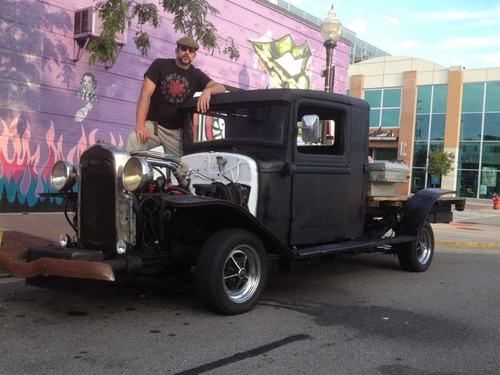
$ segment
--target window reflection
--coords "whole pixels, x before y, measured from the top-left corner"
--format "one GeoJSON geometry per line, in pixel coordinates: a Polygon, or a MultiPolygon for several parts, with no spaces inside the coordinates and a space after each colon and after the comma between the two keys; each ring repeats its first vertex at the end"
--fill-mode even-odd
{"type": "Polygon", "coordinates": [[[481,128],[482,114],[471,114],[463,113],[461,119],[460,140],[477,140],[481,139],[481,128]]]}
{"type": "Polygon", "coordinates": [[[487,83],[486,92],[486,111],[489,112],[500,112],[500,81],[497,81],[493,82],[489,82],[487,83]]]}
{"type": "Polygon", "coordinates": [[[457,183],[457,189],[460,197],[477,197],[477,191],[478,171],[458,170],[457,183]]]}
{"type": "Polygon", "coordinates": [[[463,85],[462,111],[463,112],[483,112],[483,103],[484,83],[480,83],[467,83],[463,85]]]}
{"type": "Polygon", "coordinates": [[[483,141],[496,141],[500,140],[500,113],[486,113],[484,123],[484,132],[483,141]]]}
{"type": "Polygon", "coordinates": [[[480,142],[472,142],[470,143],[461,143],[459,149],[458,168],[469,169],[479,169],[479,162],[480,142]]]}

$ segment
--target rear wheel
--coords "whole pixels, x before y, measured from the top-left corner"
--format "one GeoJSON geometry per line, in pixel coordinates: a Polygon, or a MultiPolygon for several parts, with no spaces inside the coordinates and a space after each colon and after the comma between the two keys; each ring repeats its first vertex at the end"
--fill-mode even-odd
{"type": "Polygon", "coordinates": [[[253,308],[266,284],[268,271],[267,256],[262,243],[259,238],[249,231],[238,229],[224,229],[214,234],[204,245],[199,255],[196,268],[196,282],[199,295],[209,307],[221,313],[230,315],[244,313],[253,308]]]}
{"type": "Polygon", "coordinates": [[[419,234],[416,242],[406,243],[399,246],[397,254],[401,266],[404,270],[414,272],[422,272],[428,269],[432,261],[435,247],[434,242],[434,236],[432,228],[429,222],[426,222],[419,234]]]}

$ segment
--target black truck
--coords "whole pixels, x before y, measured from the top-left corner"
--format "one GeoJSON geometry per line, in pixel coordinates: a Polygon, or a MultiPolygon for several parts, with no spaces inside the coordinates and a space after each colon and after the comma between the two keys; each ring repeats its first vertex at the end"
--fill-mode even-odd
{"type": "Polygon", "coordinates": [[[454,192],[437,189],[424,189],[411,196],[399,196],[391,193],[392,180],[382,182],[384,191],[377,196],[368,156],[369,106],[365,101],[347,96],[307,90],[273,89],[221,94],[213,98],[209,112],[197,114],[195,99],[183,105],[185,142],[182,161],[190,167],[187,180],[176,180],[180,160],[168,154],[151,151],[129,153],[111,145],[97,143],[84,152],[77,168],[62,159],[54,165],[50,182],[57,192],[45,194],[63,196],[66,216],[75,233],[61,235],[59,246],[37,247],[7,254],[0,252],[0,262],[12,275],[29,279],[52,276],[113,281],[135,275],[156,275],[186,270],[193,275],[199,295],[209,307],[223,314],[236,314],[248,311],[256,304],[266,284],[270,261],[285,266],[293,261],[331,254],[373,252],[396,254],[403,270],[418,272],[424,271],[430,266],[434,251],[434,237],[430,222],[451,222],[453,205],[457,210],[464,210],[466,200],[445,195],[454,192]]]}

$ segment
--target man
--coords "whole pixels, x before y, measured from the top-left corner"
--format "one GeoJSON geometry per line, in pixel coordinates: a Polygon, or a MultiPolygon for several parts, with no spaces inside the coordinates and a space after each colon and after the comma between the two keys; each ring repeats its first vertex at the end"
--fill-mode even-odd
{"type": "MultiPolygon", "coordinates": [[[[145,74],[136,110],[136,129],[128,137],[126,147],[128,151],[147,150],[162,145],[165,153],[173,154],[179,158],[182,154],[182,118],[178,109],[185,101],[193,96],[195,92],[202,91],[197,103],[197,111],[202,112],[208,111],[209,107],[211,96],[225,92],[224,86],[212,80],[203,72],[192,65],[194,59],[199,46],[196,41],[188,37],[183,37],[177,41],[176,54],[176,59],[155,59],[145,74]]],[[[184,165],[182,174],[187,173],[184,165]]]]}

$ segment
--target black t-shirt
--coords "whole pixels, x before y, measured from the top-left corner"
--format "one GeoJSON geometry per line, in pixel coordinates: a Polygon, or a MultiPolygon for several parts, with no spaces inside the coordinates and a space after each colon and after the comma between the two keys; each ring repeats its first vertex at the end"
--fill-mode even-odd
{"type": "Polygon", "coordinates": [[[202,91],[211,80],[205,73],[191,65],[187,70],[178,67],[175,62],[175,59],[155,59],[144,75],[157,85],[151,97],[147,120],[158,121],[160,125],[170,129],[182,128],[182,119],[178,110],[181,104],[193,96],[195,92],[202,91]]]}

